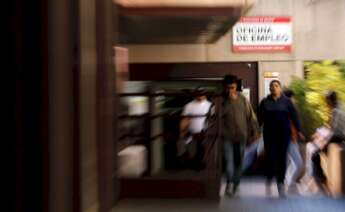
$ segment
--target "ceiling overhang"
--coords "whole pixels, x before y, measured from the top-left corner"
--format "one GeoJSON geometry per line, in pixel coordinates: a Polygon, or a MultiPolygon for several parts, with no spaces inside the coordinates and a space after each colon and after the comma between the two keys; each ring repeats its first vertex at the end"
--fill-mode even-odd
{"type": "Polygon", "coordinates": [[[229,30],[236,22],[241,15],[254,4],[255,0],[114,0],[116,5],[119,16],[119,40],[121,44],[166,44],[211,43],[215,42],[229,30]]]}

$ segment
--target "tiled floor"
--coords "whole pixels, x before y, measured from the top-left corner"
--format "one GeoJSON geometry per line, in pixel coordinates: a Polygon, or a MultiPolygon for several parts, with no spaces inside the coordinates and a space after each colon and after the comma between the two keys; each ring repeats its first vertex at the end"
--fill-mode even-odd
{"type": "MultiPolygon", "coordinates": [[[[277,190],[275,188],[276,186],[272,185],[272,197],[265,197],[265,187],[264,180],[255,178],[245,178],[240,185],[239,192],[232,198],[222,196],[221,200],[216,202],[202,200],[178,199],[180,200],[166,199],[135,199],[121,200],[112,211],[115,212],[179,212],[214,212],[219,211],[234,212],[281,212],[285,211],[290,212],[345,212],[345,199],[332,199],[319,194],[306,197],[294,195],[283,199],[278,198],[277,190]]],[[[222,186],[221,193],[224,189],[224,186],[222,186]]]]}

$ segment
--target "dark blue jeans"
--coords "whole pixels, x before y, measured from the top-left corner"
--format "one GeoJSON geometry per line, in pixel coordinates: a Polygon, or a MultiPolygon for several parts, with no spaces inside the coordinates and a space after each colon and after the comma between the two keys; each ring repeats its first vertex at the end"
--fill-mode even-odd
{"type": "Polygon", "coordinates": [[[239,184],[241,175],[242,173],[242,166],[244,154],[245,144],[244,142],[240,143],[232,143],[229,141],[225,140],[224,143],[224,150],[225,168],[225,172],[227,183],[232,182],[230,183],[239,184]]]}

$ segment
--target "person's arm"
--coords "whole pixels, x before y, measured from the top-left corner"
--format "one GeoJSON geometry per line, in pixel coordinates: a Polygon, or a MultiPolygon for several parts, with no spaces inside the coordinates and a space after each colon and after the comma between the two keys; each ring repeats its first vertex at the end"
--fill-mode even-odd
{"type": "Polygon", "coordinates": [[[190,122],[190,118],[185,117],[181,119],[180,124],[180,137],[182,138],[186,137],[186,136],[188,133],[188,127],[190,122]]]}
{"type": "Polygon", "coordinates": [[[328,123],[331,129],[334,129],[336,127],[338,115],[336,110],[334,109],[332,109],[331,112],[331,116],[329,118],[328,123]]]}
{"type": "Polygon", "coordinates": [[[263,99],[260,103],[258,111],[258,117],[257,115],[259,126],[259,127],[263,127],[262,126],[264,122],[264,116],[265,112],[264,103],[265,99],[263,99]]]}
{"type": "Polygon", "coordinates": [[[333,133],[333,136],[336,138],[344,139],[345,137],[345,112],[338,108],[334,108],[336,109],[333,109],[331,119],[331,124],[330,126],[333,133]]]}
{"type": "MultiPolygon", "coordinates": [[[[188,129],[190,122],[190,117],[182,117],[180,121],[179,127],[180,133],[180,137],[183,138],[187,136],[189,130],[188,129]]],[[[184,107],[183,111],[181,115],[184,116],[189,115],[189,106],[188,104],[184,107]]]]}
{"type": "Polygon", "coordinates": [[[250,127],[249,132],[250,134],[248,135],[252,138],[249,139],[253,141],[256,140],[259,136],[259,127],[258,123],[257,118],[253,109],[250,103],[247,99],[245,99],[246,109],[247,114],[247,118],[248,126],[250,127]]]}
{"type": "Polygon", "coordinates": [[[291,100],[288,100],[287,102],[288,106],[289,114],[291,120],[294,126],[297,131],[297,133],[298,137],[302,140],[305,140],[305,138],[302,132],[301,131],[301,127],[297,112],[291,100]]]}

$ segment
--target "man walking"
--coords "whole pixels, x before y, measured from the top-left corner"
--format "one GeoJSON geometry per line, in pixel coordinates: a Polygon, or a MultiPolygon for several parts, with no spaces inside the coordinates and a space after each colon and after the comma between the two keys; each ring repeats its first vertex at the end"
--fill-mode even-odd
{"type": "Polygon", "coordinates": [[[237,89],[237,77],[232,75],[226,75],[223,80],[224,94],[222,107],[223,119],[223,125],[224,155],[225,163],[226,185],[225,195],[231,196],[235,194],[239,185],[242,172],[242,164],[245,146],[248,141],[252,141],[258,137],[258,132],[259,130],[256,116],[250,104],[247,100],[237,89]]]}
{"type": "Polygon", "coordinates": [[[202,169],[204,165],[202,162],[204,152],[204,148],[202,144],[204,137],[204,131],[206,128],[205,121],[206,123],[206,116],[209,111],[212,103],[207,100],[206,91],[204,88],[200,87],[195,90],[197,94],[195,99],[187,104],[184,108],[182,114],[184,116],[188,116],[181,119],[180,124],[180,137],[185,139],[181,142],[179,142],[178,149],[178,155],[189,159],[191,163],[191,168],[198,170],[202,169]],[[190,116],[202,116],[200,117],[187,117],[190,116]]]}

